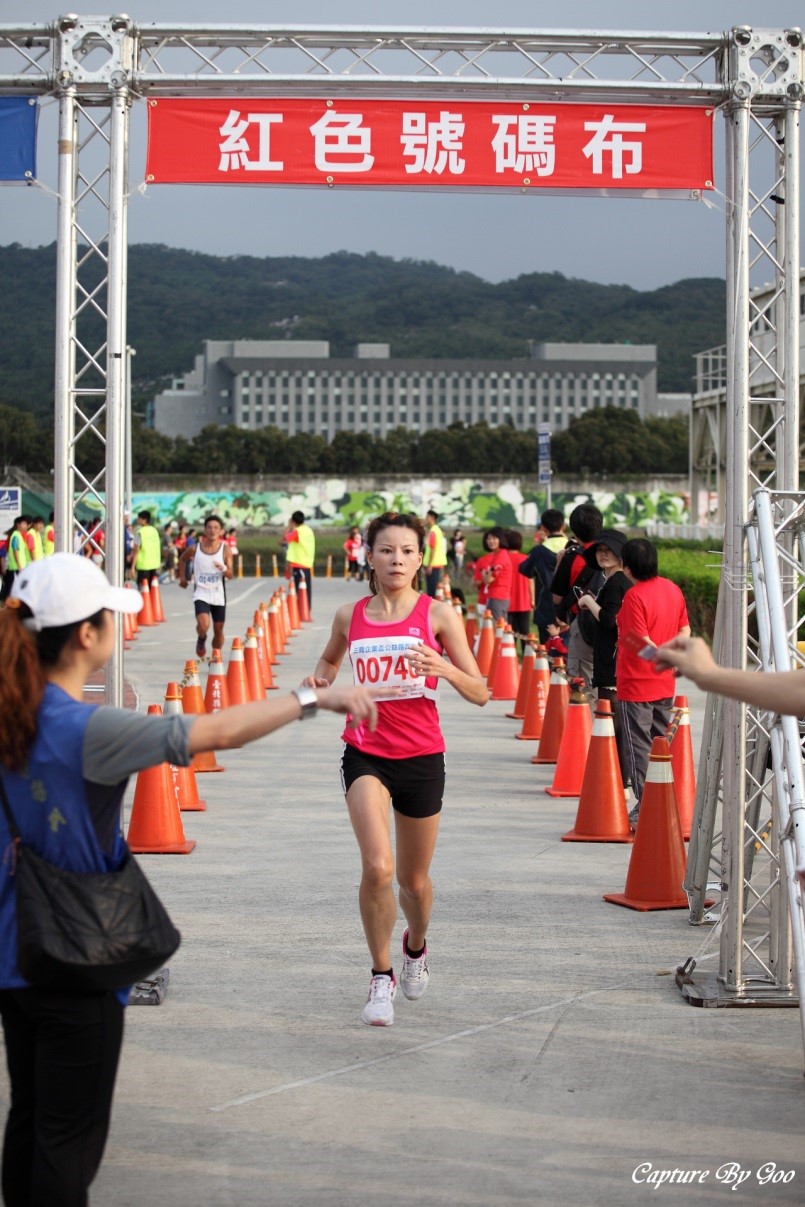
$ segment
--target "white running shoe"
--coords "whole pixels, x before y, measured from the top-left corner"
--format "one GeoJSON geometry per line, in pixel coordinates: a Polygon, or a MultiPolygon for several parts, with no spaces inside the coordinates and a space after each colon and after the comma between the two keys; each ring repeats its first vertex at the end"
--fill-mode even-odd
{"type": "Polygon", "coordinates": [[[371,977],[369,995],[362,1013],[362,1020],[365,1024],[373,1026],[393,1026],[394,1018],[393,1001],[396,994],[397,986],[396,978],[382,974],[371,977]]]}
{"type": "Polygon", "coordinates": [[[416,1000],[423,996],[428,987],[429,975],[426,944],[421,957],[413,958],[408,955],[407,949],[408,929],[403,934],[403,963],[400,978],[400,986],[405,997],[410,1000],[416,1000]]]}

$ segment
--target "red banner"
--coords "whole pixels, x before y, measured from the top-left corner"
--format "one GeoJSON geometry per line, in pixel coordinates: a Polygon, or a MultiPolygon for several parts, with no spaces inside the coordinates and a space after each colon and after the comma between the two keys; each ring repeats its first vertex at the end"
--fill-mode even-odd
{"type": "Polygon", "coordinates": [[[272,99],[166,99],[150,99],[146,180],[157,183],[210,183],[418,187],[678,191],[712,189],[713,110],[665,106],[502,103],[463,101],[272,99]]]}

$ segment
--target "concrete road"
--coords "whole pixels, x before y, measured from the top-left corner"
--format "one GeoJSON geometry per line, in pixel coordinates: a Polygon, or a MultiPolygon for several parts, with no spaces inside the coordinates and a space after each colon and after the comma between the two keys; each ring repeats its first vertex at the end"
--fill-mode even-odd
{"type": "MultiPolygon", "coordinates": [[[[801,1027],[797,1010],[707,1010],[684,1003],[672,972],[689,955],[714,951],[709,930],[689,927],[686,911],[638,913],[603,902],[602,893],[624,888],[629,846],[561,843],[574,821],[577,801],[546,796],[554,768],[530,765],[534,745],[513,740],[519,726],[498,702],[478,711],[444,688],[440,705],[448,747],[448,791],[433,874],[437,898],[429,938],[432,980],[426,998],[414,1004],[398,995],[393,1028],[368,1028],[359,1021],[370,971],[357,909],[359,863],[336,772],[341,723],[329,714],[292,726],[247,749],[220,755],[226,772],[197,777],[208,812],[184,815],[185,832],[199,844],[191,855],[141,858],[185,935],[162,1006],[130,1008],[108,1153],[93,1192],[93,1203],[121,1207],[158,1202],[166,1207],[282,1205],[334,1207],[373,1200],[427,1205],[800,1203],[805,1201],[805,1087],[801,1027]]],[[[190,595],[163,587],[167,624],[142,632],[125,664],[142,707],[159,701],[194,649],[190,595]]],[[[295,636],[276,676],[283,691],[312,670],[338,604],[363,592],[362,584],[315,580],[312,623],[295,636]]],[[[242,579],[231,585],[227,638],[243,634],[258,600],[268,597],[274,581],[242,579]]],[[[704,700],[691,689],[696,748],[704,700]]]]}

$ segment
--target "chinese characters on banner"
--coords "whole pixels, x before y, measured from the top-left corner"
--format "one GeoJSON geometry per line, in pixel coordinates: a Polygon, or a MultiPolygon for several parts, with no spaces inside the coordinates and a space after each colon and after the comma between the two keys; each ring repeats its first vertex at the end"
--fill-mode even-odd
{"type": "Polygon", "coordinates": [[[691,191],[713,188],[713,109],[626,105],[494,103],[469,101],[440,102],[291,99],[167,99],[150,100],[146,181],[157,183],[207,183],[507,188],[607,189],[691,191]]]}

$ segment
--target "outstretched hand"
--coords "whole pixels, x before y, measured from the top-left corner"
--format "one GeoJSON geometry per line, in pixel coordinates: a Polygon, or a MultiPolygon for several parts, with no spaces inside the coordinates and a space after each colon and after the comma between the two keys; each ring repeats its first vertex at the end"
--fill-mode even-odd
{"type": "Polygon", "coordinates": [[[357,728],[365,721],[368,725],[369,729],[373,731],[377,728],[378,718],[378,702],[382,699],[386,699],[400,695],[400,688],[373,688],[369,689],[352,685],[348,687],[337,687],[331,686],[319,694],[319,707],[341,714],[349,714],[349,728],[357,728]]]}
{"type": "Polygon", "coordinates": [[[718,668],[707,644],[703,639],[685,636],[678,636],[657,649],[655,661],[657,670],[674,669],[698,684],[701,678],[718,668]]]}
{"type": "Polygon", "coordinates": [[[378,721],[377,704],[380,699],[392,698],[400,695],[400,688],[383,687],[365,688],[354,685],[341,687],[332,686],[327,679],[311,675],[302,680],[301,685],[316,688],[318,696],[318,707],[332,712],[350,715],[349,728],[358,728],[363,722],[367,723],[370,730],[375,731],[378,721]]]}

